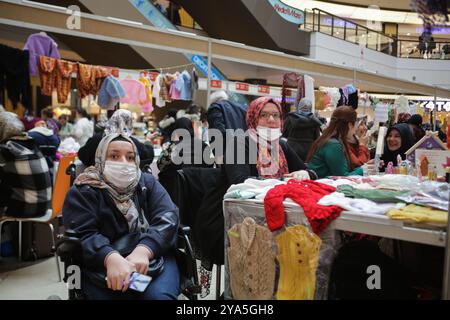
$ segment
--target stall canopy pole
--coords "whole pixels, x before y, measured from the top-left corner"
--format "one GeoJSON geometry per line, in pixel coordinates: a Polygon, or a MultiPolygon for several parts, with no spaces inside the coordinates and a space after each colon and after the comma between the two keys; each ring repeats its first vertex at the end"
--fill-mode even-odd
{"type": "MultiPolygon", "coordinates": [[[[450,219],[448,219],[447,229],[446,236],[445,257],[444,266],[444,271],[443,288],[442,299],[446,300],[450,300],[450,247],[450,237],[449,233],[450,227],[450,219]]],[[[450,217],[450,204],[448,211],[450,217]]]]}
{"type": "Polygon", "coordinates": [[[208,65],[208,71],[207,90],[207,100],[206,109],[208,109],[210,104],[211,85],[211,67],[212,61],[211,63],[212,55],[212,43],[211,39],[208,39],[208,61],[207,59],[208,65]]]}
{"type": "Polygon", "coordinates": [[[434,112],[432,114],[432,124],[433,132],[437,131],[436,130],[436,122],[437,104],[437,88],[435,85],[434,90],[434,103],[435,109],[433,110],[434,112]]]}

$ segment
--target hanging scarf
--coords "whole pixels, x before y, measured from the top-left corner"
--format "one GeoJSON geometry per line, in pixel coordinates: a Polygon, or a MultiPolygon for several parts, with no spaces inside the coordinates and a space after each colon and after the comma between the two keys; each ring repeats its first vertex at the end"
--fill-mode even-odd
{"type": "Polygon", "coordinates": [[[73,68],[73,64],[71,62],[63,60],[57,60],[57,70],[56,74],[57,82],[57,97],[59,103],[65,103],[67,100],[71,85],[71,77],[73,68]]]}
{"type": "Polygon", "coordinates": [[[286,97],[288,93],[288,86],[295,86],[297,89],[297,94],[295,104],[296,107],[298,105],[301,99],[305,97],[305,85],[304,78],[303,76],[293,72],[292,73],[288,73],[283,76],[282,93],[282,101],[281,105],[283,109],[283,111],[288,112],[286,109],[286,97]]]}
{"type": "Polygon", "coordinates": [[[53,58],[44,56],[40,56],[39,59],[39,64],[38,64],[41,83],[41,89],[42,95],[51,96],[54,88],[55,88],[56,78],[55,68],[57,60],[53,58]]]}
{"type": "Polygon", "coordinates": [[[107,135],[102,139],[96,151],[95,158],[95,166],[91,166],[85,169],[83,173],[79,175],[75,181],[75,185],[88,185],[95,188],[106,190],[112,199],[118,209],[124,216],[128,223],[130,231],[135,231],[136,221],[138,221],[137,226],[139,230],[143,228],[148,229],[148,223],[144,216],[144,221],[139,221],[138,217],[139,214],[134,202],[134,196],[141,176],[141,172],[139,168],[140,161],[136,146],[127,135],[120,133],[112,133],[114,134],[107,135]],[[113,140],[120,136],[121,136],[131,143],[133,147],[135,155],[135,164],[137,168],[138,175],[135,181],[125,189],[119,189],[105,179],[103,175],[107,153],[108,146],[113,140]]]}
{"type": "MultiPolygon", "coordinates": [[[[250,137],[257,142],[258,146],[257,165],[256,164],[259,175],[264,178],[280,178],[285,174],[289,173],[288,166],[284,153],[278,140],[271,142],[262,140],[262,138],[258,138],[257,129],[261,111],[267,103],[272,103],[276,105],[281,117],[282,113],[280,104],[270,97],[261,97],[253,101],[252,101],[247,111],[246,118],[247,127],[249,128],[250,137]]],[[[282,132],[282,124],[280,129],[282,132]]]]}

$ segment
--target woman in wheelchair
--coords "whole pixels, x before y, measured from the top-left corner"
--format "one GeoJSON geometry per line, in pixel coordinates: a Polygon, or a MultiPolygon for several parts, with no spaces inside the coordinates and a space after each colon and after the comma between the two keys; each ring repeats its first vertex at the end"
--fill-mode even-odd
{"type": "Polygon", "coordinates": [[[143,299],[160,300],[177,299],[180,290],[179,273],[172,249],[175,247],[179,219],[178,210],[166,192],[152,175],[141,172],[139,168],[139,157],[136,147],[126,134],[112,133],[103,138],[96,151],[95,166],[88,167],[75,181],[65,200],[63,211],[64,227],[73,229],[80,236],[82,251],[82,289],[87,299],[143,299]],[[150,284],[139,291],[133,283],[135,277],[149,279],[138,275],[148,275],[152,278],[150,284]]]}

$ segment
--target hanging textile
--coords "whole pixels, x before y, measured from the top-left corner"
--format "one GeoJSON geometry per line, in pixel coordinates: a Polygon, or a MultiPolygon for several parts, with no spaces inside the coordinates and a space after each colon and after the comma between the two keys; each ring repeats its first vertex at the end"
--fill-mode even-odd
{"type": "Polygon", "coordinates": [[[276,296],[278,300],[313,300],[315,291],[316,281],[316,273],[319,261],[320,253],[321,239],[316,235],[311,233],[306,226],[298,225],[289,227],[283,232],[276,237],[278,253],[277,257],[280,265],[280,276],[276,296]]]}
{"type": "Polygon", "coordinates": [[[53,58],[44,56],[39,56],[39,72],[41,83],[41,91],[42,95],[51,96],[56,84],[56,64],[57,60],[53,58]]]}
{"type": "Polygon", "coordinates": [[[171,100],[180,100],[181,98],[181,88],[178,88],[177,86],[177,82],[179,78],[180,74],[178,72],[173,75],[170,75],[171,78],[170,83],[169,95],[171,100]]]}
{"type": "Polygon", "coordinates": [[[272,298],[275,284],[275,255],[272,248],[273,237],[270,231],[266,228],[255,223],[254,219],[247,217],[240,223],[235,224],[232,228],[228,230],[228,235],[230,244],[227,252],[230,269],[230,284],[234,299],[239,300],[268,300],[272,298]]]}
{"type": "Polygon", "coordinates": [[[172,82],[172,77],[171,77],[167,74],[165,74],[161,76],[160,81],[160,90],[159,94],[161,99],[167,102],[171,102],[170,93],[170,86],[172,82]]]}
{"type": "Polygon", "coordinates": [[[94,66],[78,63],[77,83],[78,85],[78,95],[82,98],[83,98],[89,95],[92,87],[95,87],[95,75],[93,75],[93,70],[94,66]]]}
{"type": "Polygon", "coordinates": [[[119,80],[113,76],[107,76],[103,82],[98,94],[98,105],[102,108],[109,110],[114,110],[115,106],[119,103],[120,99],[125,96],[125,92],[119,80]]]}
{"type": "Polygon", "coordinates": [[[293,86],[297,88],[297,94],[295,102],[295,106],[297,106],[300,100],[305,97],[305,87],[304,78],[303,76],[296,73],[288,73],[283,76],[282,95],[282,106],[283,112],[287,112],[286,107],[286,98],[288,90],[287,86],[293,86]]]}
{"type": "Polygon", "coordinates": [[[314,79],[308,75],[304,75],[305,93],[305,98],[306,98],[310,101],[311,101],[312,106],[312,110],[315,110],[315,103],[314,84],[314,79]]]}
{"type": "Polygon", "coordinates": [[[58,103],[64,103],[67,101],[70,90],[71,84],[71,79],[73,68],[73,63],[63,60],[57,60],[56,65],[56,75],[57,91],[57,95],[58,103]]]}
{"type": "Polygon", "coordinates": [[[143,106],[142,111],[148,113],[153,111],[152,100],[152,96],[151,85],[149,79],[145,77],[140,77],[139,79],[139,83],[140,82],[144,85],[147,98],[147,99],[143,106]]]}
{"type": "Polygon", "coordinates": [[[192,95],[191,91],[192,85],[192,79],[190,74],[188,71],[184,70],[178,77],[176,81],[176,89],[180,91],[180,99],[183,100],[192,100],[192,95]]]}
{"type": "Polygon", "coordinates": [[[19,102],[28,110],[32,110],[31,97],[31,86],[29,74],[29,52],[7,46],[0,44],[0,56],[2,57],[0,60],[0,104],[7,105],[3,94],[5,88],[14,108],[16,108],[19,102]]]}
{"type": "Polygon", "coordinates": [[[160,92],[161,90],[161,86],[163,79],[163,77],[160,73],[155,80],[152,93],[153,93],[153,97],[155,97],[155,102],[156,106],[160,107],[164,107],[165,105],[165,101],[166,100],[162,99],[160,92]]]}
{"type": "Polygon", "coordinates": [[[191,72],[191,85],[190,92],[191,100],[194,101],[196,97],[196,93],[198,89],[198,81],[199,77],[194,67],[191,72]]]}
{"type": "Polygon", "coordinates": [[[23,49],[29,51],[29,71],[32,76],[36,76],[39,62],[40,56],[45,56],[57,59],[61,58],[60,57],[56,42],[51,38],[44,32],[40,32],[42,33],[33,34],[29,36],[25,45],[23,49]]]}
{"type": "Polygon", "coordinates": [[[108,68],[99,66],[96,66],[78,63],[77,83],[78,85],[78,95],[83,98],[91,94],[96,97],[100,89],[103,80],[107,77],[109,73],[108,68]]]}
{"type": "Polygon", "coordinates": [[[125,96],[120,100],[121,103],[125,103],[133,105],[144,105],[147,100],[147,95],[145,86],[140,82],[136,80],[127,78],[120,81],[121,84],[125,92],[125,96]]]}

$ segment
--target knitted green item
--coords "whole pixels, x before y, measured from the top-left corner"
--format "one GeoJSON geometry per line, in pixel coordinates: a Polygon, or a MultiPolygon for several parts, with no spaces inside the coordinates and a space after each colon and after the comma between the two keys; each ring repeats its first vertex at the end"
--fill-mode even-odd
{"type": "Polygon", "coordinates": [[[405,202],[395,197],[402,196],[409,191],[392,191],[373,189],[357,189],[350,185],[341,185],[337,187],[337,192],[343,193],[346,197],[353,198],[362,198],[370,200],[376,202],[405,202]]]}

